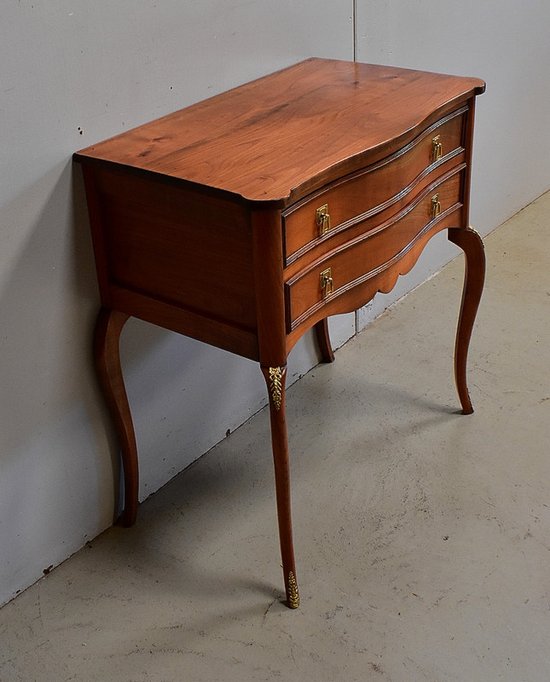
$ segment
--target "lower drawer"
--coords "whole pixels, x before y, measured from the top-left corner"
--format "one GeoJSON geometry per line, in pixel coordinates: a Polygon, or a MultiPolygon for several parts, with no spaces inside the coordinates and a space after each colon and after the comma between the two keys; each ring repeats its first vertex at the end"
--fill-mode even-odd
{"type": "Polygon", "coordinates": [[[451,213],[461,207],[462,172],[457,172],[439,185],[432,186],[394,217],[325,255],[298,272],[285,283],[287,330],[290,332],[321,307],[364,282],[405,255],[419,236],[430,230],[451,213]]]}

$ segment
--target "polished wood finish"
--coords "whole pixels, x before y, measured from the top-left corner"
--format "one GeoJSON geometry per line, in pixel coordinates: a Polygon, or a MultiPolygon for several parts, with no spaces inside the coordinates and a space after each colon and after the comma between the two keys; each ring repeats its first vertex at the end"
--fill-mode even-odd
{"type": "Polygon", "coordinates": [[[125,500],[123,511],[119,520],[122,525],[129,526],[134,525],[137,514],[139,483],[137,448],[135,434],[121,368],[119,350],[119,340],[122,329],[129,316],[119,311],[102,308],[97,318],[94,340],[94,354],[97,372],[118,436],[121,450],[124,480],[125,500]]]}
{"type": "Polygon", "coordinates": [[[329,238],[338,232],[347,231],[352,224],[378,214],[387,209],[392,212],[409,202],[441,173],[441,167],[450,161],[449,167],[456,166],[456,157],[465,151],[462,145],[466,108],[447,116],[444,123],[438,122],[404,148],[367,169],[332,185],[330,189],[318,192],[284,212],[285,255],[287,264],[320,241],[319,228],[316,222],[316,209],[327,203],[332,225],[323,236],[329,238]],[[437,135],[440,139],[443,152],[440,159],[434,161],[432,141],[437,135]]]}
{"type": "Polygon", "coordinates": [[[315,332],[320,355],[321,362],[326,363],[330,363],[334,362],[335,358],[334,352],[331,344],[327,318],[324,318],[315,324],[315,332]]]}
{"type": "Polygon", "coordinates": [[[459,396],[464,414],[470,414],[474,412],[467,386],[467,356],[471,335],[483,288],[485,275],[485,257],[483,243],[478,233],[470,228],[465,229],[450,229],[448,234],[450,240],[462,249],[465,255],[465,275],[461,307],[456,337],[455,356],[455,379],[459,396]]]}
{"type": "Polygon", "coordinates": [[[138,476],[136,442],[119,360],[119,337],[126,318],[134,316],[259,362],[269,396],[279,531],[287,604],[294,609],[299,602],[292,535],[290,469],[285,407],[287,355],[306,330],[314,328],[322,362],[334,361],[326,317],[360,308],[379,291],[390,292],[398,277],[412,268],[429,239],[444,228],[466,254],[466,274],[455,352],[456,383],[464,413],[472,410],[466,382],[466,361],[469,342],[483,284],[483,251],[480,239],[468,226],[474,99],[485,87],[479,79],[328,60],[311,59],[97,144],[74,155],[83,168],[102,305],[96,331],[95,354],[99,377],[120,439],[125,484],[124,523],[133,523],[137,510],[138,476]],[[318,225],[317,209],[326,203],[331,222],[318,225]]]}
{"type": "Polygon", "coordinates": [[[458,108],[473,95],[483,92],[484,82],[476,78],[466,78],[374,65],[332,60],[311,59],[174,113],[84,150],[77,157],[106,162],[226,192],[250,201],[291,203],[331,181],[363,168],[403,147],[432,123],[458,108]]]}
{"type": "Polygon", "coordinates": [[[287,605],[294,607],[290,597],[289,578],[291,571],[296,580],[296,570],[292,532],[291,506],[290,466],[286,420],[286,366],[278,368],[261,366],[268,390],[270,415],[272,446],[275,455],[274,463],[276,490],[276,497],[280,544],[287,605]],[[281,380],[279,403],[274,398],[273,380],[270,375],[270,369],[280,370],[281,380]]]}
{"type": "Polygon", "coordinates": [[[369,230],[336,249],[329,251],[329,255],[307,264],[293,277],[287,281],[287,319],[289,332],[299,325],[311,312],[335,297],[341,296],[372,277],[377,268],[403,256],[404,249],[410,249],[416,240],[426,231],[432,229],[451,214],[463,207],[460,201],[461,173],[456,172],[445,181],[431,186],[400,213],[375,228],[369,230]],[[333,292],[325,298],[319,286],[319,274],[328,267],[332,269],[333,292]],[[440,199],[441,213],[435,218],[431,218],[431,200],[436,193],[440,199]]]}

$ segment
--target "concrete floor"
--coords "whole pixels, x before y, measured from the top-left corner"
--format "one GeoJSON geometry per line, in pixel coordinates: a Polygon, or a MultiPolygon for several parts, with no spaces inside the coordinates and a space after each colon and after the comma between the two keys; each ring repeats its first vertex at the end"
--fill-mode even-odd
{"type": "Polygon", "coordinates": [[[477,413],[467,417],[458,414],[450,363],[463,266],[461,258],[396,306],[337,353],[335,364],[318,367],[290,389],[288,404],[293,473],[295,531],[302,605],[297,612],[283,607],[267,413],[261,412],[142,506],[138,525],[129,531],[114,527],[0,611],[0,681],[208,682],[233,680],[447,682],[547,682],[550,678],[550,272],[549,257],[550,192],[487,238],[488,278],[471,350],[470,387],[477,413]]]}

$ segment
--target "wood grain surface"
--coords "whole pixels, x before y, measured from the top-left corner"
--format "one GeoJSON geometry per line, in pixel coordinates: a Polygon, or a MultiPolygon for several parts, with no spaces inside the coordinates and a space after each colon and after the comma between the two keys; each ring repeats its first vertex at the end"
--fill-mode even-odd
{"type": "Polygon", "coordinates": [[[150,172],[230,193],[251,201],[276,201],[287,204],[334,179],[364,166],[367,156],[370,163],[399,148],[430,122],[435,111],[438,117],[484,89],[484,82],[478,79],[450,76],[398,68],[332,60],[310,59],[296,65],[191,106],[83,150],[74,157],[80,161],[99,159],[131,168],[135,171],[150,172]]]}

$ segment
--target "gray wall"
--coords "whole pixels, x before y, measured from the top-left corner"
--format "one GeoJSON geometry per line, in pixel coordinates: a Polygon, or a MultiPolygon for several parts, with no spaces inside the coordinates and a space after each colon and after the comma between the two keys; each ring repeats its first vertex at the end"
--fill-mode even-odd
{"type": "MultiPolygon", "coordinates": [[[[337,58],[352,58],[353,42],[351,0],[336,0],[319,12],[315,2],[210,0],[116,0],[41,0],[10,2],[1,1],[0,42],[0,228],[1,232],[0,281],[0,603],[37,579],[48,566],[57,564],[112,522],[114,441],[91,373],[90,340],[98,299],[79,171],[71,166],[71,154],[79,148],[313,54],[337,58]]],[[[141,450],[142,500],[257,410],[264,399],[263,379],[255,364],[138,322],[130,322],[123,336],[123,357],[141,450]]],[[[292,373],[307,371],[314,359],[311,340],[302,343],[293,359],[292,373]]],[[[353,317],[336,324],[338,336],[353,334],[353,317]]]]}
{"type": "MultiPolygon", "coordinates": [[[[479,75],[489,80],[488,93],[480,100],[473,222],[488,230],[550,186],[550,157],[544,123],[548,121],[548,89],[541,87],[549,61],[544,31],[550,12],[543,3],[531,2],[516,11],[513,1],[480,3],[492,7],[492,14],[473,3],[432,2],[358,2],[354,33],[352,0],[335,0],[331,3],[254,0],[244,3],[233,0],[127,0],[86,2],[82,0],[1,2],[0,51],[0,427],[0,603],[6,601],[111,523],[116,449],[91,369],[90,340],[98,300],[80,176],[69,158],[76,149],[311,55],[352,59],[355,43],[360,59],[479,75]],[[454,20],[441,22],[443,35],[433,44],[432,13],[454,20]],[[499,30],[484,31],[476,23],[495,14],[498,5],[499,30]]],[[[265,403],[263,380],[255,364],[132,320],[122,338],[123,362],[136,423],[142,475],[140,497],[145,498],[265,403]]],[[[437,242],[411,275],[400,282],[395,294],[380,298],[358,316],[361,327],[386,304],[440,267],[451,252],[437,242]]],[[[314,346],[308,335],[291,357],[290,376],[295,379],[315,363],[314,346]]],[[[333,337],[339,345],[356,332],[354,315],[332,320],[333,337]]]]}
{"type": "MultiPolygon", "coordinates": [[[[546,0],[463,0],[457,3],[450,0],[357,0],[356,25],[356,54],[359,61],[382,63],[439,72],[482,77],[487,83],[487,92],[477,100],[471,222],[481,234],[486,234],[534,199],[550,188],[550,134],[546,133],[550,119],[550,3],[546,0]]],[[[414,270],[399,282],[392,293],[379,297],[360,314],[359,327],[363,326],[391,303],[438,270],[459,252],[441,233],[432,240],[414,270]]]]}

